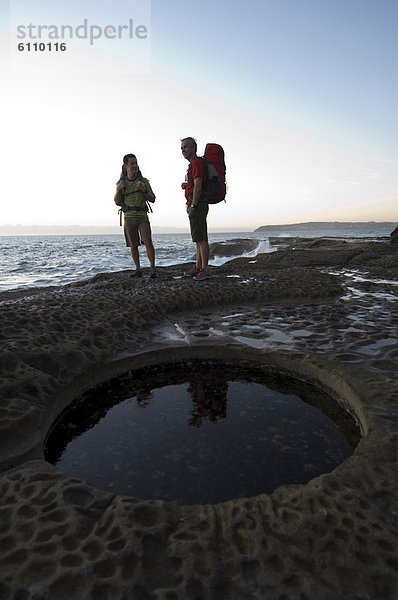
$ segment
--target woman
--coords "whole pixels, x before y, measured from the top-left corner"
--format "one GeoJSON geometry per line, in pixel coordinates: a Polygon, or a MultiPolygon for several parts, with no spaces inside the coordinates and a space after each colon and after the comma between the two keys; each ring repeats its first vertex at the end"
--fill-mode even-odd
{"type": "Polygon", "coordinates": [[[131,277],[142,277],[138,247],[142,242],[145,246],[150,266],[150,278],[156,278],[155,261],[155,251],[151,237],[151,229],[148,217],[148,202],[155,202],[155,196],[147,179],[143,177],[139,169],[136,156],[132,154],[127,154],[123,159],[122,175],[117,185],[114,201],[121,208],[124,213],[124,232],[127,246],[130,247],[131,254],[136,268],[131,277]]]}

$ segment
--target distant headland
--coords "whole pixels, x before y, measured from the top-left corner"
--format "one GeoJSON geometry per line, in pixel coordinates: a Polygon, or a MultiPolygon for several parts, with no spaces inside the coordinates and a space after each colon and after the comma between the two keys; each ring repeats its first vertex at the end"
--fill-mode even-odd
{"type": "Polygon", "coordinates": [[[267,233],[278,231],[292,231],[325,230],[331,231],[332,230],[347,230],[347,231],[360,229],[364,230],[381,229],[385,229],[391,231],[396,228],[397,222],[341,222],[336,221],[332,222],[309,222],[292,224],[270,225],[264,225],[254,230],[257,232],[269,232],[267,233]]]}

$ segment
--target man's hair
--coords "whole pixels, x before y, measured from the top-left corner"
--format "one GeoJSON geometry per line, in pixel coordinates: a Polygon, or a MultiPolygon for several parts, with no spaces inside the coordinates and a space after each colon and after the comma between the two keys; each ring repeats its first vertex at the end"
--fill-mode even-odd
{"type": "Polygon", "coordinates": [[[181,138],[181,142],[185,141],[189,141],[192,146],[193,146],[196,154],[197,151],[197,143],[195,139],[196,138],[191,137],[187,137],[182,139],[181,138]]]}
{"type": "Polygon", "coordinates": [[[136,156],[134,154],[130,153],[128,154],[126,154],[123,158],[123,163],[125,166],[130,158],[135,158],[133,159],[137,160],[136,156]]]}

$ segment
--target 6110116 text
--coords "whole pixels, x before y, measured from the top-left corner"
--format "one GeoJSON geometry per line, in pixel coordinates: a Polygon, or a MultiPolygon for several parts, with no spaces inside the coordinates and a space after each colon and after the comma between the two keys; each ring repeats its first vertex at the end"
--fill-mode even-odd
{"type": "Polygon", "coordinates": [[[66,43],[50,42],[46,43],[42,42],[38,43],[38,42],[31,43],[32,42],[18,43],[18,50],[22,52],[23,51],[38,51],[42,52],[47,51],[66,51],[66,43]]]}

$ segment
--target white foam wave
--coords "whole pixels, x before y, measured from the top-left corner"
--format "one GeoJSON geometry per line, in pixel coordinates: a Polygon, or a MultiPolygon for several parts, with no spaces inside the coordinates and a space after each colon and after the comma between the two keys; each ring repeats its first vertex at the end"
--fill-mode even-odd
{"type": "Polygon", "coordinates": [[[225,257],[220,257],[216,256],[212,259],[210,259],[209,263],[214,266],[219,266],[224,264],[229,261],[240,257],[249,258],[253,258],[261,254],[266,253],[270,253],[278,250],[277,248],[271,246],[268,238],[264,240],[259,240],[257,245],[255,249],[251,251],[242,254],[225,257]]]}

